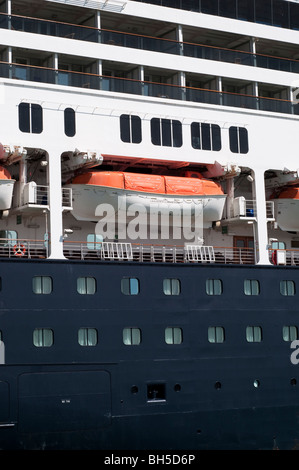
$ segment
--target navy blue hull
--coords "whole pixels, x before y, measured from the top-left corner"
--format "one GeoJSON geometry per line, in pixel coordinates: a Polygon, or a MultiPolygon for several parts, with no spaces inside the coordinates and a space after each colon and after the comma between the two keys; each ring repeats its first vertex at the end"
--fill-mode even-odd
{"type": "Polygon", "coordinates": [[[299,327],[298,295],[282,295],[279,281],[292,280],[299,287],[299,270],[293,267],[152,264],[55,261],[5,260],[0,263],[2,286],[0,294],[0,329],[5,349],[5,361],[0,366],[0,449],[173,449],[294,449],[299,445],[299,366],[291,362],[291,342],[283,338],[283,327],[299,327]],[[33,276],[47,276],[53,279],[53,291],[49,294],[35,294],[32,289],[33,276]],[[33,341],[34,329],[52,329],[54,343],[48,347],[37,347],[33,341]],[[78,277],[95,277],[97,288],[93,295],[80,295],[76,289],[78,277]],[[84,347],[78,343],[78,331],[82,328],[97,329],[98,344],[84,347]],[[138,277],[140,288],[138,295],[123,295],[120,285],[123,277],[138,277]],[[181,295],[164,295],[162,287],[164,279],[180,279],[181,295]],[[141,333],[140,345],[124,344],[123,333],[124,328],[138,328],[141,333]],[[178,345],[165,342],[165,328],[180,328],[182,336],[178,345]],[[207,295],[206,279],[222,280],[222,295],[207,295]],[[244,279],[259,280],[260,295],[244,295],[244,279]],[[224,342],[208,342],[208,327],[221,327],[224,332],[224,342]],[[261,341],[251,342],[246,339],[247,326],[258,326],[262,332],[261,341]]]}

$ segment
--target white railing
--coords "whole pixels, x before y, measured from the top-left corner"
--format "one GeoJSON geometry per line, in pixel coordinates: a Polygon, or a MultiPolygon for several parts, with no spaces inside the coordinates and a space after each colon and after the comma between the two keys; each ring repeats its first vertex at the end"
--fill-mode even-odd
{"type": "MultiPolygon", "coordinates": [[[[257,217],[256,200],[246,200],[243,196],[234,199],[233,213],[233,217],[257,217]]],[[[274,201],[266,201],[266,213],[267,219],[274,219],[274,201]]]]}
{"type": "Polygon", "coordinates": [[[48,247],[48,243],[43,240],[17,239],[0,238],[0,257],[19,258],[21,259],[24,258],[36,259],[41,258],[46,258],[49,256],[48,247]]]}
{"type": "MultiPolygon", "coordinates": [[[[49,206],[49,186],[42,185],[38,185],[34,182],[30,182],[25,185],[23,190],[21,203],[24,205],[30,204],[33,205],[44,205],[49,206]]],[[[72,188],[62,188],[62,207],[72,207],[72,188]]]]}

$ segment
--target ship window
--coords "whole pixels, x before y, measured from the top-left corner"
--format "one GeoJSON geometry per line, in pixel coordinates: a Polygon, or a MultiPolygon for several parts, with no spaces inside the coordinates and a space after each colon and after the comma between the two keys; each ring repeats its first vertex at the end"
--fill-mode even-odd
{"type": "Polygon", "coordinates": [[[222,281],[217,279],[207,279],[206,282],[206,293],[209,295],[221,295],[223,291],[222,285],[222,281]]]}
{"type": "Polygon", "coordinates": [[[147,384],[147,401],[165,401],[166,397],[166,388],[164,383],[160,383],[158,384],[147,384]]]}
{"type": "Polygon", "coordinates": [[[233,18],[236,18],[236,0],[221,0],[219,3],[219,15],[222,16],[233,18]]]}
{"type": "Polygon", "coordinates": [[[142,139],[141,126],[141,120],[139,116],[133,115],[124,114],[120,116],[120,133],[122,142],[135,143],[140,143],[142,139]]]}
{"type": "Polygon", "coordinates": [[[73,137],[76,133],[75,113],[75,111],[71,108],[66,108],[64,111],[64,130],[65,134],[69,137],[73,137]]]}
{"type": "Polygon", "coordinates": [[[281,295],[287,296],[291,296],[295,295],[295,285],[294,281],[290,280],[282,280],[284,281],[280,281],[280,291],[281,295]]]}
{"type": "Polygon", "coordinates": [[[182,329],[178,327],[167,327],[165,330],[165,342],[168,344],[181,344],[183,340],[182,335],[182,329]]]}
{"type": "Polygon", "coordinates": [[[298,338],[298,330],[296,326],[284,326],[282,330],[282,332],[283,340],[288,342],[290,341],[297,340],[298,338]]]}
{"type": "Polygon", "coordinates": [[[209,327],[208,330],[208,341],[211,343],[220,343],[224,342],[225,337],[224,336],[224,328],[219,326],[215,327],[209,327]]]}
{"type": "Polygon", "coordinates": [[[126,345],[139,345],[141,342],[141,330],[138,328],[129,328],[129,327],[123,329],[123,343],[126,345]]]}
{"type": "Polygon", "coordinates": [[[151,140],[154,145],[174,147],[182,147],[182,125],[180,121],[167,119],[151,118],[151,140]]]}
{"type": "Polygon", "coordinates": [[[237,15],[238,19],[250,21],[254,21],[254,3],[250,0],[238,0],[237,9],[237,15]]]}
{"type": "Polygon", "coordinates": [[[94,328],[80,328],[78,331],[78,342],[80,346],[94,346],[97,344],[98,340],[98,334],[96,329],[94,328]]]}
{"type": "Polygon", "coordinates": [[[121,281],[121,292],[125,295],[137,295],[139,292],[139,280],[136,278],[123,278],[121,281]]]}
{"type": "Polygon", "coordinates": [[[88,234],[87,237],[87,248],[90,250],[99,250],[102,248],[103,236],[101,235],[92,234],[88,234]]]}
{"type": "Polygon", "coordinates": [[[192,147],[196,149],[217,151],[221,150],[221,138],[220,127],[215,124],[202,123],[194,122],[191,125],[191,139],[192,147]]]}
{"type": "Polygon", "coordinates": [[[165,295],[179,295],[181,290],[180,283],[181,282],[177,279],[164,279],[163,282],[163,291],[165,295]]]}
{"type": "Polygon", "coordinates": [[[262,331],[261,327],[257,326],[249,326],[247,327],[246,328],[246,340],[249,342],[261,342],[262,340],[262,331]]]}
{"type": "Polygon", "coordinates": [[[39,347],[49,347],[53,345],[53,330],[46,328],[38,328],[33,331],[33,342],[34,346],[39,347]]]}
{"type": "Polygon", "coordinates": [[[247,280],[244,280],[244,291],[245,295],[259,295],[260,291],[260,287],[259,282],[258,280],[245,279],[247,280]]]}
{"type": "Polygon", "coordinates": [[[272,24],[271,5],[271,1],[273,0],[262,0],[264,1],[259,1],[255,2],[255,10],[256,22],[266,24],[272,24]]]}
{"type": "Polygon", "coordinates": [[[33,277],[33,292],[36,294],[50,294],[52,291],[52,278],[47,276],[37,276],[33,277]]]}
{"type": "Polygon", "coordinates": [[[9,245],[13,245],[15,244],[18,237],[18,235],[16,231],[12,230],[0,230],[0,246],[1,245],[8,243],[9,245]],[[2,239],[8,239],[6,240],[1,240],[2,239]]]}
{"type": "Polygon", "coordinates": [[[27,103],[19,103],[19,128],[22,132],[31,133],[41,133],[43,129],[43,121],[42,108],[40,105],[27,103]]]}
{"type": "Polygon", "coordinates": [[[249,148],[248,143],[248,132],[246,128],[233,126],[229,128],[230,149],[232,153],[241,153],[243,154],[248,153],[249,148]]]}
{"type": "Polygon", "coordinates": [[[201,12],[204,13],[215,15],[218,15],[218,0],[201,0],[201,12]]]}
{"type": "Polygon", "coordinates": [[[286,247],[285,242],[277,241],[276,241],[271,243],[271,247],[274,251],[274,249],[285,249],[286,247]]]}
{"type": "Polygon", "coordinates": [[[90,295],[95,294],[96,290],[96,282],[95,278],[91,277],[81,277],[77,279],[77,292],[80,294],[86,294],[90,295]]]}

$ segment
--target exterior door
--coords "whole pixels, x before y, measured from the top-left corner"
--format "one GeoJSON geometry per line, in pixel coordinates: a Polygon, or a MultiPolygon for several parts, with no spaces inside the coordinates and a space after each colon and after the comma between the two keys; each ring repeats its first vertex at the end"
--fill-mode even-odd
{"type": "Polygon", "coordinates": [[[254,262],[254,237],[242,236],[234,236],[234,258],[235,262],[237,262],[241,264],[253,264],[254,262]]]}

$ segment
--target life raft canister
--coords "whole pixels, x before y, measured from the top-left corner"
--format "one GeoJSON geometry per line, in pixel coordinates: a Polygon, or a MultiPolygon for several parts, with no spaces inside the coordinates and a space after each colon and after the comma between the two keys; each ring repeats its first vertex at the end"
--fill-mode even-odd
{"type": "Polygon", "coordinates": [[[16,256],[24,256],[24,255],[26,251],[26,247],[22,244],[16,244],[13,249],[15,257],[16,256]]]}

